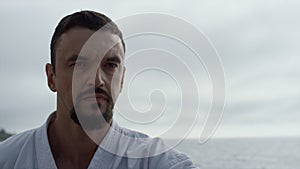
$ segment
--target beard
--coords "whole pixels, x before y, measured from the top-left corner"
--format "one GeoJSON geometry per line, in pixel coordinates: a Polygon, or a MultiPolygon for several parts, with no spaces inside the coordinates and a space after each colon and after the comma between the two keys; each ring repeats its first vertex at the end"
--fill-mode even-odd
{"type": "MultiPolygon", "coordinates": [[[[96,90],[95,88],[95,93],[99,93],[103,94],[107,96],[107,102],[106,106],[99,103],[94,103],[90,105],[86,105],[76,104],[70,111],[70,116],[74,123],[78,125],[82,128],[88,130],[95,130],[103,128],[104,124],[109,124],[113,116],[113,112],[114,104],[111,96],[101,88],[97,88],[96,90]]],[[[88,91],[84,93],[89,93],[88,91]]]]}

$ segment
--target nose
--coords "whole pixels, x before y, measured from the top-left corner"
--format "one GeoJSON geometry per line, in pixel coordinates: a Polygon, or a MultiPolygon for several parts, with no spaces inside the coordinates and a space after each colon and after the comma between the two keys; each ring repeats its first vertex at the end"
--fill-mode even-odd
{"type": "Polygon", "coordinates": [[[104,82],[102,75],[101,77],[101,72],[98,68],[95,79],[95,87],[103,87],[105,84],[105,80],[104,82]]]}

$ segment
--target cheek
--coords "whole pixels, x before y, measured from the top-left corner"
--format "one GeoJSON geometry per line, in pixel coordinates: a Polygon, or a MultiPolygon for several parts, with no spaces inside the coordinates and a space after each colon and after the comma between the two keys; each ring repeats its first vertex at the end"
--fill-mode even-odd
{"type": "Polygon", "coordinates": [[[60,75],[58,75],[56,79],[56,87],[57,87],[59,91],[63,92],[70,88],[71,84],[72,78],[69,78],[69,77],[62,74],[60,75]]]}
{"type": "Polygon", "coordinates": [[[114,77],[111,82],[110,86],[111,94],[112,92],[112,97],[114,100],[115,101],[119,95],[121,90],[121,78],[122,80],[121,76],[117,76],[119,77],[114,77]]]}
{"type": "Polygon", "coordinates": [[[57,94],[59,98],[62,102],[66,106],[70,108],[70,106],[73,106],[72,91],[72,79],[70,78],[65,76],[61,76],[58,80],[57,78],[57,94]]]}
{"type": "Polygon", "coordinates": [[[75,100],[81,97],[82,93],[87,91],[94,87],[95,83],[93,78],[89,76],[88,72],[87,74],[83,75],[74,74],[73,78],[71,80],[70,87],[71,93],[73,97],[75,100]]]}
{"type": "Polygon", "coordinates": [[[60,83],[60,92],[66,96],[64,97],[72,97],[72,79],[68,78],[64,78],[60,83]]]}

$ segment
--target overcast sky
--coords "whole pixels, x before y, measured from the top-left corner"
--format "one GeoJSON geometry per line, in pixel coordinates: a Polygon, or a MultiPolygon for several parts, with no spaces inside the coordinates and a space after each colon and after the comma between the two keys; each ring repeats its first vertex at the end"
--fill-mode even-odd
{"type": "MultiPolygon", "coordinates": [[[[264,136],[300,136],[300,50],[299,46],[300,32],[300,2],[295,0],[270,0],[260,1],[256,0],[202,1],[179,1],[171,0],[142,2],[137,0],[131,1],[63,1],[50,1],[42,3],[38,1],[10,1],[6,0],[1,2],[1,12],[0,19],[1,23],[0,40],[1,49],[0,74],[1,78],[0,99],[0,126],[8,131],[17,133],[40,126],[44,123],[49,114],[56,109],[56,96],[47,88],[45,72],[45,63],[50,62],[49,49],[50,39],[57,23],[65,15],[83,9],[92,9],[103,13],[115,20],[121,19],[131,15],[148,12],[158,12],[178,17],[190,23],[203,32],[213,44],[217,51],[223,64],[226,81],[226,105],[222,119],[214,137],[241,137],[264,136]]],[[[126,76],[125,87],[133,79],[129,91],[132,91],[130,96],[137,109],[144,110],[149,108],[149,92],[155,89],[163,90],[166,97],[166,107],[165,112],[156,123],[146,126],[135,124],[122,116],[123,112],[126,116],[126,109],[122,109],[122,98],[118,102],[122,114],[115,113],[116,121],[123,126],[145,132],[151,135],[159,135],[161,131],[167,130],[175,119],[174,113],[178,107],[179,90],[174,80],[165,73],[152,71],[132,79],[126,76]]],[[[191,132],[188,137],[198,137],[203,126],[211,97],[208,77],[203,66],[199,63],[190,62],[187,58],[188,65],[195,73],[195,79],[199,88],[200,100],[200,114],[191,132]]],[[[171,45],[170,39],[151,37],[144,36],[140,41],[152,42],[156,48],[167,49],[181,57],[184,50],[171,45]]],[[[130,70],[135,65],[141,63],[133,59],[128,59],[126,67],[130,70]]],[[[128,40],[128,51],[137,50],[137,42],[128,40]]],[[[152,100],[152,106],[160,107],[159,102],[152,100]]],[[[174,65],[176,61],[171,59],[167,62],[174,65]]],[[[147,48],[147,43],[139,45],[143,48],[147,48]]],[[[179,77],[186,77],[182,73],[179,77]]],[[[145,63],[151,60],[144,59],[145,63]]]]}

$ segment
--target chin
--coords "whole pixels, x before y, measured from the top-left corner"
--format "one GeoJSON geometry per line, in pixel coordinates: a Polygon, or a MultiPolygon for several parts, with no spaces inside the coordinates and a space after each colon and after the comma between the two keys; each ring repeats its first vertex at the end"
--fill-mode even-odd
{"type": "Polygon", "coordinates": [[[111,121],[113,114],[112,107],[105,106],[105,107],[98,103],[99,104],[94,104],[87,106],[86,104],[84,107],[80,106],[73,108],[70,112],[71,119],[78,125],[82,127],[83,129],[88,130],[101,129],[103,126],[111,121]]]}

